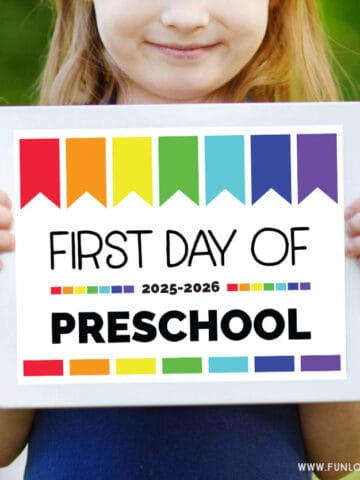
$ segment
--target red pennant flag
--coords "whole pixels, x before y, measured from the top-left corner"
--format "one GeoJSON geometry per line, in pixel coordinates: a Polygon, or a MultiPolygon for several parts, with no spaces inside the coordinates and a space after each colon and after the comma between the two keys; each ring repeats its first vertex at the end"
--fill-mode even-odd
{"type": "Polygon", "coordinates": [[[21,208],[25,207],[31,200],[41,193],[57,206],[60,208],[60,162],[59,139],[20,139],[20,186],[21,208]]]}

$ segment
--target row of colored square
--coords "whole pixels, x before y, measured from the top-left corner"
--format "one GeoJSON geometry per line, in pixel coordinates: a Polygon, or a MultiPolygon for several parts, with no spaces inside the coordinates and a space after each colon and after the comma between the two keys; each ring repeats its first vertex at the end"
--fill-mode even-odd
{"type": "MultiPolygon", "coordinates": [[[[208,357],[206,370],[202,357],[185,357],[161,358],[161,373],[166,374],[239,373],[249,373],[249,357],[244,356],[232,357],[208,357]]],[[[157,374],[156,358],[121,358],[115,360],[115,369],[116,375],[153,375],[157,374]]],[[[69,361],[69,376],[110,376],[110,359],[73,359],[69,361]]],[[[341,371],[341,355],[301,355],[300,360],[300,372],[314,372],[341,371]]],[[[23,365],[23,376],[28,377],[64,376],[64,360],[24,360],[23,365]]],[[[277,372],[295,372],[295,356],[254,356],[254,373],[277,372]]]]}
{"type": "Polygon", "coordinates": [[[311,290],[311,282],[278,282],[274,283],[270,282],[264,283],[227,283],[227,292],[248,292],[271,291],[307,291],[311,290]]]}
{"type": "Polygon", "coordinates": [[[135,286],[131,285],[116,285],[112,286],[55,286],[50,288],[51,295],[78,295],[107,294],[131,294],[135,293],[135,286]]]}

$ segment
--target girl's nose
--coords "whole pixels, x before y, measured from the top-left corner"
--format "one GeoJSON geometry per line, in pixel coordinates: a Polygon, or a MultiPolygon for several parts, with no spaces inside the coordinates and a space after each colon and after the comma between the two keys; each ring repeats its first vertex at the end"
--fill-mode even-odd
{"type": "Polygon", "coordinates": [[[210,21],[210,13],[207,5],[208,1],[206,0],[166,0],[162,11],[161,18],[162,23],[167,27],[172,27],[180,31],[187,32],[206,27],[210,21]]]}

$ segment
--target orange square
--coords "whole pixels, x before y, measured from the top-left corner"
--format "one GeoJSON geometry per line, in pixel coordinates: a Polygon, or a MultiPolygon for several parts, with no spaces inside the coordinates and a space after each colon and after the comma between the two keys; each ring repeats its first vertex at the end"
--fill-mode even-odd
{"type": "Polygon", "coordinates": [[[72,287],[63,287],[63,294],[67,295],[75,293],[74,292],[74,288],[72,287]]]}

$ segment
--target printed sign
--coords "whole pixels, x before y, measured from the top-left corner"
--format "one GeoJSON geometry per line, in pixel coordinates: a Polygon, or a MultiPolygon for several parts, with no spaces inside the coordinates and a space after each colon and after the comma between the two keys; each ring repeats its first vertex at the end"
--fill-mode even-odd
{"type": "Polygon", "coordinates": [[[14,141],[15,175],[17,179],[16,212],[17,251],[16,260],[18,379],[20,384],[88,383],[252,381],[346,379],[346,361],[343,213],[343,152],[341,127],[299,125],[279,127],[85,129],[33,130],[16,131],[14,141]]]}

